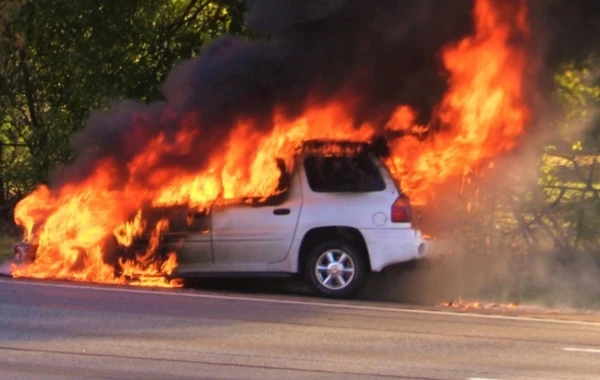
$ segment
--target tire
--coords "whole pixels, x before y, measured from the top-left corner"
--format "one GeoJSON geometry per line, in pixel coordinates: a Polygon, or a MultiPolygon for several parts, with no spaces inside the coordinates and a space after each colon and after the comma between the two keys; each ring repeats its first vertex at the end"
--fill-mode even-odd
{"type": "Polygon", "coordinates": [[[351,244],[342,240],[330,240],[320,244],[309,252],[305,266],[305,276],[310,285],[319,295],[331,298],[348,298],[353,296],[359,292],[362,288],[365,280],[367,267],[363,256],[359,250],[351,244]]]}

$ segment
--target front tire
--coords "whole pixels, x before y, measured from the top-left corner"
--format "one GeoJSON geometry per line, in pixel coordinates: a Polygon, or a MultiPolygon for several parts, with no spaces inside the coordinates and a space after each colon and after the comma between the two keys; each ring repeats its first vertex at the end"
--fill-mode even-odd
{"type": "Polygon", "coordinates": [[[353,296],[362,289],[366,275],[366,263],[359,249],[358,249],[351,244],[342,240],[331,240],[323,243],[312,249],[308,255],[305,267],[305,276],[313,289],[323,296],[333,298],[347,298],[353,296]]]}

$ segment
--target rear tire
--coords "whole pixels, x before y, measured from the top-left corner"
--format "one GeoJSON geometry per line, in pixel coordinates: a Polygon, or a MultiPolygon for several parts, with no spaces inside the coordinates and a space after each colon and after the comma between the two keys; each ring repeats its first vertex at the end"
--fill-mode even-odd
{"type": "Polygon", "coordinates": [[[329,240],[312,249],[308,255],[305,265],[305,276],[312,288],[322,296],[333,298],[348,298],[353,296],[361,290],[364,284],[367,268],[364,258],[361,251],[348,242],[341,240],[329,240]]]}

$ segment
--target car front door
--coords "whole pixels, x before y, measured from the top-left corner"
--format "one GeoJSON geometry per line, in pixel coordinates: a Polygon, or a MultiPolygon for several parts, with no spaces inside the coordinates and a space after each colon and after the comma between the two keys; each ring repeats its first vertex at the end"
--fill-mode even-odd
{"type": "Polygon", "coordinates": [[[160,236],[160,246],[164,253],[175,252],[177,256],[178,266],[178,270],[187,271],[200,270],[213,264],[211,233],[211,225],[212,213],[210,209],[200,210],[187,210],[186,210],[175,215],[171,214],[169,218],[169,226],[160,236]]]}

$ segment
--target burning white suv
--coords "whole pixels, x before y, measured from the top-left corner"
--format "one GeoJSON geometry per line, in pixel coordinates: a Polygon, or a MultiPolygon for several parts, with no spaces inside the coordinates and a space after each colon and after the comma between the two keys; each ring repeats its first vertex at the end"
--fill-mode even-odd
{"type": "MultiPolygon", "coordinates": [[[[155,209],[146,215],[151,226],[153,221],[169,218],[169,231],[161,233],[160,243],[162,252],[176,252],[179,265],[173,275],[179,277],[211,276],[216,274],[234,276],[238,275],[303,274],[315,290],[323,296],[336,297],[350,297],[361,288],[368,272],[381,270],[387,266],[421,258],[425,255],[426,245],[420,232],[412,228],[410,205],[381,161],[370,152],[369,144],[349,142],[310,141],[305,143],[293,169],[288,171],[280,160],[279,166],[282,173],[278,194],[266,199],[247,199],[216,205],[205,211],[191,214],[186,208],[155,209]]],[[[142,248],[147,240],[141,239],[136,244],[142,248]]]]}
{"type": "Polygon", "coordinates": [[[160,234],[158,254],[176,253],[178,264],[173,276],[182,278],[215,276],[302,274],[319,294],[330,297],[349,297],[359,291],[368,272],[377,272],[390,265],[410,261],[424,257],[427,247],[421,233],[412,226],[410,201],[403,195],[385,166],[373,153],[370,144],[336,141],[307,141],[300,150],[293,168],[287,171],[282,160],[277,161],[282,174],[276,195],[266,198],[220,202],[202,211],[191,211],[186,207],[155,208],[143,211],[149,229],[130,247],[109,250],[105,260],[118,268],[118,257],[132,257],[146,250],[152,231],[159,221],[169,219],[169,229],[160,234]]]}

